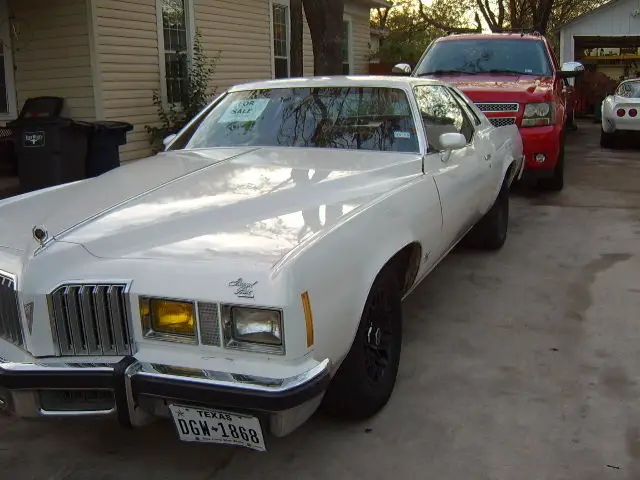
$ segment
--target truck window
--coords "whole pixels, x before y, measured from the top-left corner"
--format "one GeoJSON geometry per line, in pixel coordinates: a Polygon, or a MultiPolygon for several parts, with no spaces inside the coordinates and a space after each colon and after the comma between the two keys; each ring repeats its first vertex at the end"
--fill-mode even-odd
{"type": "Polygon", "coordinates": [[[416,75],[465,73],[466,74],[499,73],[543,76],[552,76],[553,72],[549,57],[543,42],[539,40],[532,40],[517,38],[499,38],[485,39],[476,38],[472,39],[452,39],[433,42],[415,70],[416,75]]]}

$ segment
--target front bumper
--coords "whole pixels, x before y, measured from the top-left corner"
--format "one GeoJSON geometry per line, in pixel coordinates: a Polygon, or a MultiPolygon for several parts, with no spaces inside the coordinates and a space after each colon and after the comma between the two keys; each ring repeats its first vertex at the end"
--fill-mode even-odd
{"type": "Polygon", "coordinates": [[[111,364],[81,363],[17,363],[0,359],[0,408],[21,417],[101,416],[115,415],[123,426],[132,427],[145,425],[156,412],[146,407],[155,401],[165,405],[175,403],[204,407],[223,408],[246,412],[254,412],[261,416],[280,413],[300,407],[322,395],[328,386],[330,379],[330,364],[328,359],[294,376],[286,378],[272,378],[188,368],[141,362],[132,357],[124,357],[119,362],[111,364]],[[43,401],[50,392],[96,392],[107,394],[97,402],[87,402],[74,406],[68,403],[52,408],[49,401],[43,401]]]}
{"type": "Polygon", "coordinates": [[[562,132],[559,124],[554,126],[532,127],[522,127],[519,129],[523,143],[523,148],[525,155],[525,177],[542,177],[550,175],[555,167],[559,157],[561,146],[561,140],[562,132]],[[545,159],[541,163],[535,159],[538,154],[544,155],[545,159]]]}

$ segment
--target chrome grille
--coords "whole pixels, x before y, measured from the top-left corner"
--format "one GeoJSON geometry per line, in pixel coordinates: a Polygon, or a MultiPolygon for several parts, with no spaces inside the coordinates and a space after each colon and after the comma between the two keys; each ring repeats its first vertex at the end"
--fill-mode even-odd
{"type": "Polygon", "coordinates": [[[19,347],[24,347],[24,339],[22,326],[20,318],[19,306],[15,280],[7,275],[0,274],[0,337],[19,347]]]}
{"type": "Polygon", "coordinates": [[[519,103],[476,103],[476,105],[481,111],[486,112],[517,112],[519,109],[519,103]]]}
{"type": "Polygon", "coordinates": [[[494,127],[498,127],[510,125],[515,125],[516,121],[515,117],[492,117],[494,118],[489,118],[489,120],[493,125],[494,127]]]}
{"type": "Polygon", "coordinates": [[[129,329],[125,295],[126,284],[69,284],[57,288],[49,297],[49,304],[53,334],[60,355],[126,355],[132,353],[132,344],[129,329]]]}

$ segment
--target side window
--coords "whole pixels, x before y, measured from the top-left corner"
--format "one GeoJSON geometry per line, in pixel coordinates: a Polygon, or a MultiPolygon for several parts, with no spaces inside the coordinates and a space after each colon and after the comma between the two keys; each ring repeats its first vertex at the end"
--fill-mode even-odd
{"type": "Polygon", "coordinates": [[[472,116],[474,121],[475,125],[480,125],[481,121],[473,109],[469,108],[465,99],[461,96],[459,92],[454,89],[450,88],[449,90],[458,101],[458,103],[462,106],[464,111],[472,116]]]}
{"type": "Polygon", "coordinates": [[[449,92],[446,87],[438,85],[422,85],[414,87],[414,92],[426,132],[429,149],[431,151],[440,151],[441,147],[439,141],[439,137],[445,133],[462,133],[469,143],[471,141],[474,129],[470,121],[460,106],[449,92]]]}

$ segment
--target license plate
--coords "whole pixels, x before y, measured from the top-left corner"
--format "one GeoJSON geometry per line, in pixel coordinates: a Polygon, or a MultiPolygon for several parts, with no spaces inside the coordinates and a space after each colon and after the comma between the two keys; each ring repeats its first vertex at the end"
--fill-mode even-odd
{"type": "Polygon", "coordinates": [[[260,423],[257,417],[219,410],[173,405],[169,406],[180,440],[187,442],[216,443],[241,446],[260,451],[267,451],[260,423]]]}

